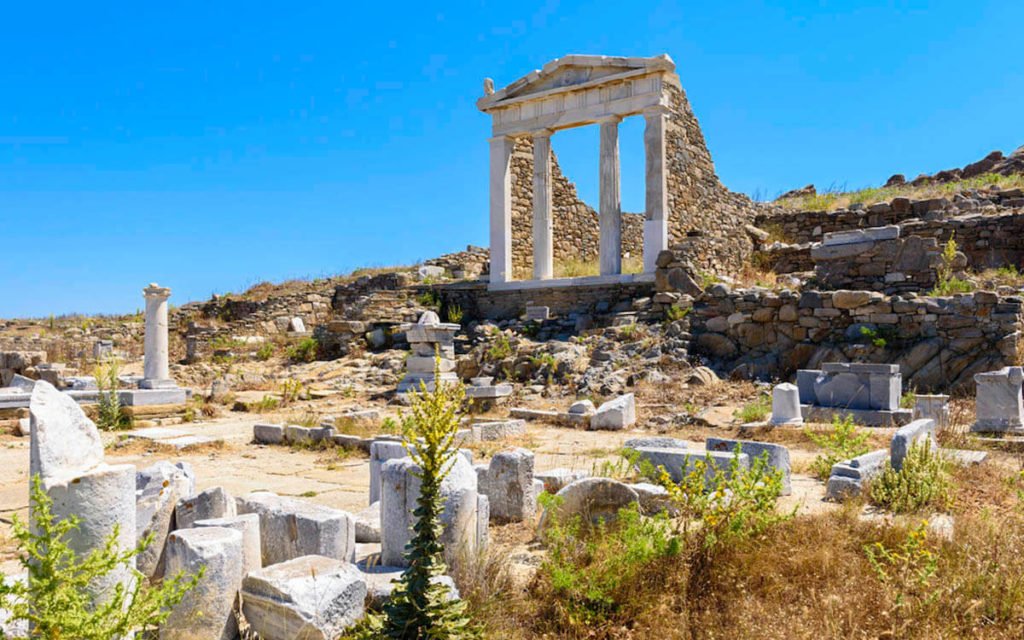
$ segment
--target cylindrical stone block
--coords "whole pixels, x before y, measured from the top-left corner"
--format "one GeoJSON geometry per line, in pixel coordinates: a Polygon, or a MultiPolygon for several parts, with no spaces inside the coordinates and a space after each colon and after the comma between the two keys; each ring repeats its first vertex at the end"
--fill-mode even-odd
{"type": "Polygon", "coordinates": [[[157,387],[168,384],[170,380],[168,350],[168,306],[167,301],[171,293],[169,288],[159,286],[155,284],[151,284],[143,290],[145,302],[144,369],[144,378],[145,386],[157,387]]]}
{"type": "MultiPolygon", "coordinates": [[[[80,475],[48,482],[45,489],[52,501],[51,513],[55,519],[62,520],[72,515],[78,518],[80,526],[69,534],[68,544],[80,559],[94,551],[103,548],[116,527],[118,549],[123,552],[134,548],[136,541],[136,509],[135,498],[136,470],[133,465],[103,465],[80,475]]],[[[108,600],[117,584],[123,584],[128,590],[133,586],[135,562],[134,558],[128,563],[97,580],[89,587],[97,603],[108,600]]],[[[30,519],[35,530],[35,514],[31,514],[30,519]]]]}
{"type": "Polygon", "coordinates": [[[199,520],[194,523],[195,528],[219,527],[237,530],[243,534],[243,557],[244,561],[243,576],[262,567],[262,560],[260,524],[259,515],[254,513],[250,513],[230,517],[199,520]]]}
{"type": "Polygon", "coordinates": [[[206,527],[174,531],[168,538],[166,564],[166,575],[172,576],[182,572],[188,575],[195,575],[205,566],[205,571],[197,586],[176,606],[160,629],[159,640],[235,640],[239,632],[234,610],[243,577],[243,534],[237,530],[220,527],[206,527]]]}

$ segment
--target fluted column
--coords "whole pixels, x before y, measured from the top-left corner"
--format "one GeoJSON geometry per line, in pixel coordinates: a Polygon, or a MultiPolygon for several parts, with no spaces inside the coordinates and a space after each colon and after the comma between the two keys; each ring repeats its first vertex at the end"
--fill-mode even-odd
{"type": "Polygon", "coordinates": [[[621,274],[621,247],[622,225],[620,189],[620,167],[618,137],[618,125],[622,118],[614,117],[600,121],[600,164],[599,183],[600,197],[599,218],[600,234],[599,253],[600,275],[621,274]]]}
{"type": "Polygon", "coordinates": [[[544,130],[533,135],[533,227],[534,279],[550,279],[553,275],[553,234],[552,201],[551,130],[544,130]]]}
{"type": "Polygon", "coordinates": [[[511,182],[511,172],[510,163],[515,139],[508,136],[497,136],[489,139],[490,145],[490,282],[495,283],[507,282],[512,279],[511,182]]]}
{"type": "Polygon", "coordinates": [[[668,247],[668,207],[666,173],[666,144],[665,135],[668,116],[665,107],[656,107],[644,112],[645,124],[644,142],[645,146],[645,166],[646,204],[643,245],[644,272],[655,272],[658,254],[668,247]]]}

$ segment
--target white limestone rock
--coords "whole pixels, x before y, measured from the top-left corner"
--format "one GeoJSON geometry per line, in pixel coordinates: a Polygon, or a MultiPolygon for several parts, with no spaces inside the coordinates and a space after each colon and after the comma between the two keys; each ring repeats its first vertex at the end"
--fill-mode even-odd
{"type": "Polygon", "coordinates": [[[257,513],[260,517],[261,543],[263,567],[309,555],[319,555],[350,562],[355,560],[355,518],[347,512],[295,499],[282,497],[270,492],[254,492],[241,497],[237,501],[239,513],[257,513]]]}
{"type": "Polygon", "coordinates": [[[526,449],[518,448],[495,454],[489,464],[485,486],[479,490],[489,497],[490,508],[490,517],[501,522],[519,522],[533,518],[536,512],[536,496],[533,485],[534,453],[526,449]]]}
{"type": "Polygon", "coordinates": [[[367,589],[365,578],[354,564],[312,554],[249,573],[243,581],[242,596],[242,610],[253,631],[263,638],[269,639],[334,640],[363,615],[367,589]]]}
{"type": "Polygon", "coordinates": [[[197,528],[208,528],[212,527],[232,529],[242,533],[243,539],[243,552],[244,574],[262,568],[262,554],[259,516],[255,514],[241,514],[227,517],[197,520],[193,525],[197,528]]]}
{"type": "Polygon", "coordinates": [[[168,538],[166,569],[168,576],[183,572],[187,575],[195,575],[205,566],[205,571],[196,588],[188,592],[160,628],[159,640],[233,640],[239,636],[237,620],[234,612],[238,591],[242,584],[244,563],[243,556],[243,534],[233,529],[210,527],[174,531],[168,538]]]}
{"type": "Polygon", "coordinates": [[[232,496],[222,487],[217,486],[206,490],[194,496],[180,499],[176,506],[176,524],[178,529],[192,528],[197,520],[203,520],[217,518],[232,517],[237,514],[236,503],[232,496]]]}
{"type": "Polygon", "coordinates": [[[73,477],[95,468],[103,462],[103,445],[95,425],[69,395],[62,393],[45,381],[38,381],[34,386],[30,402],[31,432],[30,455],[30,474],[40,476],[45,489],[50,482],[73,477]]]}
{"type": "Polygon", "coordinates": [[[633,393],[629,393],[602,404],[590,419],[590,430],[622,430],[633,426],[636,422],[635,398],[633,393]]]}

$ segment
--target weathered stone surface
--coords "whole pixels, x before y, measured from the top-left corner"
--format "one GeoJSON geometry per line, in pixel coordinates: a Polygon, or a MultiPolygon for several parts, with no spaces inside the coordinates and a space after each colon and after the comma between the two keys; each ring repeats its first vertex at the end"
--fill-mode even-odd
{"type": "Polygon", "coordinates": [[[44,488],[52,482],[58,482],[86,472],[95,468],[103,462],[103,445],[95,425],[71,397],[58,391],[47,382],[38,381],[33,388],[30,403],[31,432],[30,455],[30,474],[40,475],[44,488]]]}
{"type": "Polygon", "coordinates": [[[782,383],[773,387],[772,400],[772,413],[770,421],[772,425],[781,426],[791,426],[804,424],[800,409],[800,396],[798,387],[790,383],[782,383]]]}
{"type": "Polygon", "coordinates": [[[672,512],[676,511],[669,496],[667,489],[660,485],[649,483],[635,483],[628,486],[635,491],[638,495],[642,512],[647,515],[653,515],[666,510],[672,512]]]}
{"type": "Polygon", "coordinates": [[[590,420],[590,429],[595,430],[622,430],[633,426],[636,422],[635,394],[629,393],[604,403],[600,406],[590,420]]]}
{"type": "Polygon", "coordinates": [[[971,431],[986,432],[1014,431],[1024,428],[1024,403],[1022,403],[1022,383],[1024,383],[1024,370],[1020,367],[1007,367],[997,371],[977,374],[973,377],[977,385],[976,400],[976,421],[971,431]]]}
{"type": "Polygon", "coordinates": [[[579,400],[571,404],[568,410],[568,413],[576,415],[591,415],[596,412],[596,408],[593,402],[589,399],[582,399],[584,400],[579,400]]]}
{"type": "Polygon", "coordinates": [[[596,523],[601,520],[610,521],[616,518],[619,510],[632,504],[639,504],[639,496],[636,491],[624,483],[607,478],[584,478],[568,484],[556,494],[561,499],[553,512],[545,511],[541,524],[542,529],[551,517],[555,517],[561,522],[566,522],[578,515],[586,521],[596,523]]]}
{"type": "Polygon", "coordinates": [[[206,569],[197,587],[186,594],[184,598],[172,611],[166,622],[160,627],[160,640],[234,640],[238,635],[237,621],[234,612],[238,591],[242,584],[244,563],[242,533],[231,529],[211,527],[175,531],[168,537],[167,554],[167,573],[171,576],[183,571],[186,575],[195,575],[202,569],[206,569]]]}
{"type": "Polygon", "coordinates": [[[865,483],[883,472],[888,460],[889,451],[884,449],[871,452],[847,461],[841,462],[833,466],[830,477],[826,486],[826,499],[837,501],[841,501],[860,494],[863,489],[865,483]]]}
{"type": "Polygon", "coordinates": [[[164,575],[164,561],[166,540],[171,531],[176,528],[175,509],[178,500],[193,495],[195,479],[186,463],[181,463],[184,467],[163,461],[136,473],[136,523],[137,541],[152,534],[153,538],[151,544],[136,557],[136,567],[146,578],[159,579],[164,575]]]}
{"type": "MultiPolygon", "coordinates": [[[[728,477],[730,473],[730,466],[736,456],[730,451],[706,451],[704,454],[683,449],[661,448],[649,448],[642,447],[635,449],[640,455],[641,459],[650,462],[656,469],[664,468],[674,482],[679,483],[693,470],[698,462],[706,463],[705,472],[705,480],[710,485],[717,471],[721,470],[728,477]]],[[[749,469],[749,457],[742,453],[738,456],[740,469],[749,469]]]]}
{"type": "MultiPolygon", "coordinates": [[[[391,459],[384,463],[381,470],[381,536],[382,540],[381,559],[383,564],[391,566],[405,566],[405,549],[412,536],[412,527],[415,522],[414,512],[420,491],[420,480],[416,477],[417,467],[410,458],[391,459]]],[[[451,469],[441,485],[441,495],[445,506],[441,516],[443,531],[441,539],[445,549],[446,560],[453,565],[459,563],[464,556],[475,554],[478,534],[478,495],[477,476],[470,462],[460,455],[453,460],[451,469]]]]}
{"type": "Polygon", "coordinates": [[[263,565],[267,566],[307,555],[320,555],[350,562],[355,559],[355,519],[347,512],[290,498],[285,498],[269,492],[254,492],[241,497],[237,501],[239,513],[257,513],[260,517],[261,543],[263,565]]]}
{"type": "Polygon", "coordinates": [[[194,524],[194,528],[206,528],[210,527],[232,529],[240,532],[243,537],[242,543],[243,557],[243,575],[262,567],[262,558],[260,524],[258,514],[241,514],[228,517],[196,520],[194,524]]]}
{"type": "Polygon", "coordinates": [[[183,498],[178,501],[175,511],[177,529],[192,528],[197,520],[231,517],[237,515],[235,499],[222,487],[213,487],[193,496],[183,498]]]}
{"type": "Polygon", "coordinates": [[[370,444],[370,475],[369,504],[379,502],[381,498],[381,467],[388,460],[406,457],[408,453],[405,446],[402,442],[393,440],[376,440],[370,444]]]}
{"type": "Polygon", "coordinates": [[[557,468],[541,472],[535,472],[534,477],[538,480],[542,482],[544,491],[553,495],[572,482],[589,476],[589,472],[578,470],[574,470],[563,468],[557,468]]]}
{"type": "Polygon", "coordinates": [[[264,639],[334,640],[363,615],[367,589],[366,581],[356,565],[336,559],[313,555],[301,557],[249,573],[244,579],[242,587],[242,610],[253,631],[264,639]]]}
{"type": "Polygon", "coordinates": [[[525,420],[521,419],[510,419],[512,420],[481,422],[472,425],[473,436],[476,441],[497,441],[512,437],[522,436],[526,434],[525,420]]]}
{"type": "Polygon", "coordinates": [[[641,447],[648,448],[665,448],[686,449],[688,444],[684,441],[676,438],[666,437],[644,437],[640,438],[634,438],[624,441],[623,448],[629,449],[636,449],[641,447]]]}
{"type": "Polygon", "coordinates": [[[890,463],[893,469],[898,471],[902,469],[903,461],[913,446],[918,445],[924,446],[926,444],[931,447],[932,452],[937,452],[938,444],[935,438],[935,421],[928,419],[918,419],[897,430],[890,443],[890,463]]]}
{"type": "Polygon", "coordinates": [[[357,543],[377,543],[381,542],[381,513],[380,500],[371,504],[370,506],[355,514],[355,534],[357,543]]]}
{"type": "Polygon", "coordinates": [[[490,507],[490,517],[500,522],[518,522],[533,518],[536,511],[537,498],[533,488],[534,453],[526,449],[518,448],[500,452],[492,457],[485,477],[487,481],[479,488],[479,492],[488,496],[490,507]]]}
{"type": "Polygon", "coordinates": [[[791,467],[789,450],[785,446],[778,444],[741,440],[735,440],[710,437],[706,439],[705,446],[708,451],[722,451],[733,452],[738,444],[740,448],[740,452],[748,456],[749,464],[753,464],[756,459],[766,454],[769,467],[782,473],[782,488],[781,495],[791,495],[791,467]]]}
{"type": "Polygon", "coordinates": [[[945,428],[949,426],[950,419],[949,408],[949,395],[929,395],[917,394],[915,397],[915,405],[913,411],[913,420],[926,419],[934,420],[936,433],[940,432],[945,428]]]}
{"type": "Polygon", "coordinates": [[[285,440],[285,430],[283,425],[260,423],[254,424],[254,442],[262,444],[282,444],[285,440]]]}

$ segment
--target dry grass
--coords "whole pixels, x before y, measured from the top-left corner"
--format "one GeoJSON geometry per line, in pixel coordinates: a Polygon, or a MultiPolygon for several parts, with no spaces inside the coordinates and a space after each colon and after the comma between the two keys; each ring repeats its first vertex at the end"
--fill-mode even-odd
{"type": "Polygon", "coordinates": [[[985,189],[994,186],[1004,189],[1009,188],[1024,187],[1024,175],[1003,176],[998,174],[986,174],[969,179],[942,184],[928,184],[917,186],[906,185],[891,187],[874,187],[851,191],[844,191],[840,188],[831,188],[825,192],[814,195],[782,199],[776,201],[781,207],[801,211],[828,211],[846,208],[852,204],[858,203],[871,204],[892,199],[896,197],[908,197],[914,199],[924,199],[938,197],[947,197],[966,189],[985,189]]]}
{"type": "MultiPolygon", "coordinates": [[[[602,638],[770,639],[869,638],[1020,638],[1024,632],[1024,555],[1019,552],[1024,540],[1024,515],[1012,473],[1000,464],[960,469],[956,473],[955,539],[948,543],[928,534],[918,560],[935,559],[935,576],[918,584],[914,571],[902,573],[888,564],[889,579],[883,581],[870,562],[864,548],[879,542],[889,549],[897,549],[911,538],[909,531],[929,515],[924,513],[890,525],[882,518],[864,519],[858,504],[824,514],[793,519],[748,542],[723,547],[702,570],[680,562],[659,562],[632,585],[627,617],[618,619],[614,626],[567,624],[555,611],[561,604],[542,571],[525,590],[476,586],[470,600],[475,617],[487,626],[486,637],[500,637],[508,640],[602,638]]],[[[490,568],[492,575],[502,575],[500,568],[490,568]]]]}

